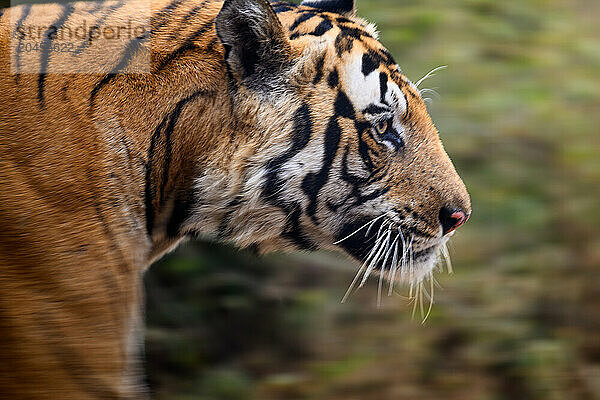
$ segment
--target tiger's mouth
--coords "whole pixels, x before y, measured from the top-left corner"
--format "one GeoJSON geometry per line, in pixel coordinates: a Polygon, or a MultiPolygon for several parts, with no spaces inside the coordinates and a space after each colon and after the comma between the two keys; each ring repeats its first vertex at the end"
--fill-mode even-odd
{"type": "Polygon", "coordinates": [[[445,256],[445,244],[448,239],[447,237],[423,242],[422,238],[416,236],[400,224],[383,215],[371,220],[360,219],[345,224],[339,233],[335,244],[341,248],[352,257],[362,264],[351,287],[355,284],[363,285],[371,274],[378,275],[392,285],[394,281],[418,284],[426,277],[430,277],[438,259],[440,253],[445,256]]]}
{"type": "MultiPolygon", "coordinates": [[[[397,247],[397,251],[401,253],[409,252],[414,261],[424,260],[438,251],[440,243],[435,243],[415,250],[418,239],[415,235],[410,233],[410,229],[406,229],[399,224],[382,215],[378,217],[370,220],[362,218],[345,224],[337,235],[335,244],[340,247],[352,257],[361,262],[367,261],[369,255],[373,256],[373,250],[382,246],[388,247],[388,251],[394,251],[391,246],[397,247]]],[[[382,265],[379,262],[374,269],[381,269],[382,265]]]]}

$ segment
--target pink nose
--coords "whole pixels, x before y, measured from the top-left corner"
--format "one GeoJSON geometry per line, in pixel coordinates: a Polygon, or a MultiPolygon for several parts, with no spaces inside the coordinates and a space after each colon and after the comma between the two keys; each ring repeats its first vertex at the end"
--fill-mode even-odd
{"type": "Polygon", "coordinates": [[[443,206],[439,216],[441,225],[443,230],[443,236],[455,230],[461,226],[466,223],[469,217],[464,211],[460,210],[451,210],[443,206]]]}

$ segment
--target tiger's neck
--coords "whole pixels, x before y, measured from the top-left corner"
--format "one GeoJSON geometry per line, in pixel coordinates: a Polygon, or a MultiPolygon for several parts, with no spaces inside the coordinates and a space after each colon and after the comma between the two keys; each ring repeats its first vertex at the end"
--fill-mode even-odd
{"type": "MultiPolygon", "coordinates": [[[[221,7],[221,1],[210,1],[205,3],[202,10],[192,16],[196,20],[188,25],[165,26],[153,35],[151,45],[152,74],[141,75],[125,83],[113,82],[119,87],[119,97],[115,98],[102,94],[97,97],[96,126],[104,127],[108,137],[114,136],[114,127],[118,126],[124,138],[113,144],[123,154],[123,141],[132,145],[125,152],[134,154],[139,161],[131,176],[131,184],[142,199],[137,215],[149,240],[149,250],[145,251],[148,265],[174,246],[189,233],[225,236],[223,221],[229,213],[244,207],[240,198],[240,191],[249,189],[241,184],[247,177],[249,165],[246,161],[258,151],[258,141],[253,135],[252,123],[257,110],[239,111],[244,105],[232,103],[230,80],[224,60],[224,50],[217,37],[213,22],[221,7]],[[123,110],[122,98],[128,99],[129,106],[123,110]]],[[[273,226],[283,225],[283,221],[274,220],[273,226]]]]}

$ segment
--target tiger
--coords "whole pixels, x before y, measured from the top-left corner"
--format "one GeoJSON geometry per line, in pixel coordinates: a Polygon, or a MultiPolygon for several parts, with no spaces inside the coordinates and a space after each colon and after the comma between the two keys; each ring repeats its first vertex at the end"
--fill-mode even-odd
{"type": "Polygon", "coordinates": [[[433,269],[443,244],[471,215],[470,196],[444,148],[419,90],[404,74],[380,40],[375,26],[357,16],[354,0],[306,0],[300,4],[254,0],[113,0],[109,1],[22,5],[0,10],[0,346],[0,399],[136,399],[149,397],[140,361],[143,329],[142,275],[148,267],[187,238],[202,237],[224,241],[259,252],[335,249],[362,264],[364,273],[385,274],[393,280],[418,282],[433,269]],[[65,28],[123,26],[127,20],[147,27],[113,42],[96,40],[93,29],[63,53],[65,28]],[[40,40],[35,51],[23,46],[30,32],[40,40]]]}

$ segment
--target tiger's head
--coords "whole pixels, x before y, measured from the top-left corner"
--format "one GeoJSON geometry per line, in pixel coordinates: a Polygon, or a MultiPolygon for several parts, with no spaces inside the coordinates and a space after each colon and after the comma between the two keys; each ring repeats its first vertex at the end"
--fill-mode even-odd
{"type": "MultiPolygon", "coordinates": [[[[247,149],[243,163],[221,188],[230,201],[216,228],[221,236],[244,246],[253,246],[261,251],[328,248],[341,249],[371,269],[397,273],[405,280],[418,281],[432,270],[439,250],[454,230],[468,220],[471,210],[469,194],[444,149],[417,87],[406,78],[390,54],[379,41],[375,27],[354,16],[354,3],[350,0],[310,0],[298,5],[283,3],[270,4],[265,0],[226,0],[216,20],[216,32],[223,46],[231,95],[235,104],[236,133],[247,149]]],[[[216,187],[200,179],[198,188],[216,187]]]]}

